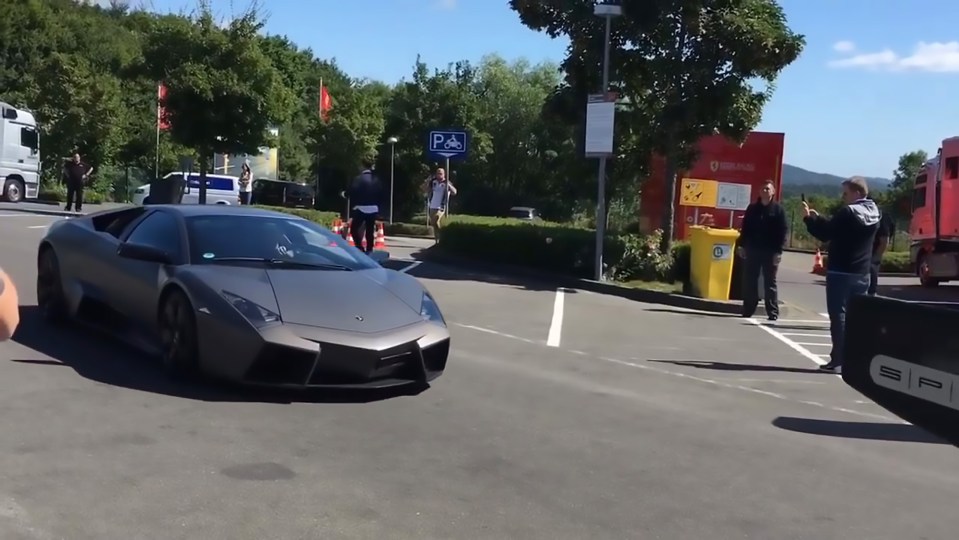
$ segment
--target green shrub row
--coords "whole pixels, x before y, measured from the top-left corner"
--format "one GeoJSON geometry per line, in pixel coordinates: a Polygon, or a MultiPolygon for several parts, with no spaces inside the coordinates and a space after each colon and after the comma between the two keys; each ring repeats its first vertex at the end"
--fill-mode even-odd
{"type": "MultiPolygon", "coordinates": [[[[899,273],[906,273],[913,274],[915,269],[913,265],[910,261],[910,254],[907,252],[890,252],[886,251],[880,264],[880,272],[899,273]]],[[[823,254],[823,264],[824,268],[828,268],[828,255],[823,254]]]]}
{"type": "MultiPolygon", "coordinates": [[[[42,185],[37,198],[39,201],[65,203],[66,199],[66,186],[62,184],[42,185]]],[[[85,189],[83,197],[84,203],[93,204],[100,204],[111,200],[106,194],[95,189],[85,189]]]]}

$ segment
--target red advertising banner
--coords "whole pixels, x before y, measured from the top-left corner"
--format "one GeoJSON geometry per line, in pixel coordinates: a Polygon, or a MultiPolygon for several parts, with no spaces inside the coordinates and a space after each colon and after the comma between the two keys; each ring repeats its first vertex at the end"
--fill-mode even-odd
{"type": "Polygon", "coordinates": [[[158,131],[165,131],[170,129],[170,124],[168,120],[164,103],[166,98],[166,88],[163,83],[159,83],[157,89],[157,121],[158,131]]]}

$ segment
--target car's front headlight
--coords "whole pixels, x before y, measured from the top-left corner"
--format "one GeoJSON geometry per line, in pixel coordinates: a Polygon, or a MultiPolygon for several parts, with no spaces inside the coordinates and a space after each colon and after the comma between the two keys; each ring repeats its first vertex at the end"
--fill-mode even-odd
{"type": "Polygon", "coordinates": [[[221,291],[222,296],[228,301],[245,317],[251,322],[257,325],[281,322],[279,315],[251,301],[233,293],[226,291],[221,291]]]}
{"type": "Polygon", "coordinates": [[[424,292],[421,310],[421,316],[426,320],[440,323],[445,325],[445,320],[438,306],[429,293],[424,292]]]}

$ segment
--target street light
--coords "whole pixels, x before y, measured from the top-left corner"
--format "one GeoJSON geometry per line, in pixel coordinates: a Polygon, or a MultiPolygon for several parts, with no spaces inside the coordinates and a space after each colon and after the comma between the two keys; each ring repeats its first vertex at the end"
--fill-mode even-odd
{"type": "Polygon", "coordinates": [[[393,224],[393,204],[394,182],[394,167],[395,145],[399,140],[395,137],[388,137],[387,142],[390,146],[391,150],[390,171],[390,195],[389,218],[389,223],[393,224]]]}
{"type": "MultiPolygon", "coordinates": [[[[595,267],[595,281],[602,281],[604,277],[603,272],[603,252],[606,227],[605,191],[606,169],[607,165],[605,156],[600,156],[599,160],[598,183],[598,194],[596,210],[596,250],[594,263],[595,267]]],[[[618,3],[604,2],[594,5],[594,15],[605,19],[605,29],[604,52],[602,70],[602,94],[607,95],[609,82],[609,67],[611,19],[622,14],[622,8],[618,3]]]]}

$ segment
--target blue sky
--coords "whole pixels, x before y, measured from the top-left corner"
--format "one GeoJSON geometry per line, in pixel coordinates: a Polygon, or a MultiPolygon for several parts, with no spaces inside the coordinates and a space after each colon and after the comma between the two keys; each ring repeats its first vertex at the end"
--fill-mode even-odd
{"type": "MultiPolygon", "coordinates": [[[[900,155],[919,148],[934,153],[941,139],[959,134],[959,43],[956,39],[959,22],[959,2],[943,0],[782,0],[791,28],[807,36],[807,45],[802,57],[784,71],[758,129],[786,132],[786,162],[815,171],[843,175],[891,176],[900,155]]],[[[334,58],[348,74],[395,82],[410,74],[417,53],[432,67],[463,59],[474,61],[491,52],[512,59],[524,57],[533,62],[563,59],[566,40],[554,40],[525,28],[505,0],[258,0],[268,15],[267,32],[284,35],[323,58],[334,58]]],[[[196,0],[151,0],[146,6],[158,12],[196,8],[196,0]]],[[[248,0],[211,0],[215,13],[225,18],[248,7],[248,0]]]]}

